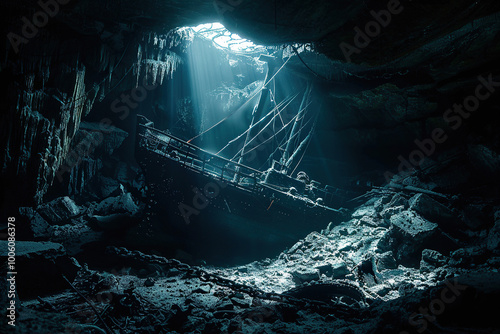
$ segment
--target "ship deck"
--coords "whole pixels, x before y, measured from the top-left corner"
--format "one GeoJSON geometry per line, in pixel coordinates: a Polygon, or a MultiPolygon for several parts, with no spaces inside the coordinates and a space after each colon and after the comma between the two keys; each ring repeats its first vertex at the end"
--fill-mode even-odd
{"type": "Polygon", "coordinates": [[[271,256],[294,244],[298,240],[312,231],[326,228],[329,223],[334,221],[338,223],[342,215],[339,210],[328,207],[297,194],[291,194],[285,186],[264,183],[265,173],[208,152],[192,144],[152,127],[139,124],[136,156],[144,170],[151,198],[150,210],[155,222],[144,228],[153,230],[147,246],[158,245],[167,245],[188,252],[196,258],[202,258],[214,264],[222,257],[227,264],[228,257],[254,259],[271,256]],[[206,253],[210,249],[213,254],[206,253]]]}

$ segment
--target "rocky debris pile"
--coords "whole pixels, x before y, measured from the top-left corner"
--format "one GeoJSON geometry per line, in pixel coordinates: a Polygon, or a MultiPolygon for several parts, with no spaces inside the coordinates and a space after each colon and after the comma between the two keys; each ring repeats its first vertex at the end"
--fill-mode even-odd
{"type": "Polygon", "coordinates": [[[375,196],[353,212],[350,220],[334,227],[330,226],[325,230],[312,233],[273,260],[269,259],[222,270],[214,267],[215,272],[241,283],[255,286],[266,291],[282,292],[303,284],[318,282],[330,282],[341,279],[350,281],[362,288],[373,302],[399,299],[412,291],[425,289],[453,276],[469,270],[498,270],[498,214],[494,213],[495,223],[484,221],[482,226],[493,226],[479,230],[471,230],[469,225],[460,218],[467,206],[455,206],[453,201],[447,201],[440,197],[436,198],[430,194],[415,192],[387,192],[388,188],[383,194],[375,196]]]}
{"type": "Polygon", "coordinates": [[[65,196],[43,204],[37,207],[37,212],[39,212],[46,220],[51,222],[51,224],[62,224],[67,222],[70,218],[74,218],[80,214],[80,209],[73,200],[66,196],[65,196]]]}
{"type": "MultiPolygon", "coordinates": [[[[201,269],[252,289],[272,293],[281,293],[314,300],[334,301],[348,307],[356,307],[353,317],[344,317],[302,305],[290,304],[260,298],[244,289],[232,288],[206,280],[188,271],[142,260],[128,261],[106,260],[124,269],[95,272],[84,265],[73,283],[74,288],[91,298],[103,320],[93,312],[78,312],[89,307],[73,291],[25,303],[30,312],[49,314],[55,309],[69,316],[63,325],[84,328],[92,321],[92,326],[141,332],[194,333],[302,333],[306,332],[329,333],[379,333],[382,328],[387,332],[412,332],[433,327],[435,332],[444,333],[461,326],[470,326],[465,317],[455,315],[469,312],[482,318],[491,312],[483,301],[491,301],[500,295],[499,279],[500,259],[498,247],[500,219],[498,207],[483,205],[477,200],[463,204],[457,199],[448,200],[428,194],[385,189],[354,210],[349,220],[337,225],[331,224],[323,230],[311,233],[275,258],[231,267],[206,267],[201,269]],[[472,226],[464,220],[471,206],[481,207],[487,221],[472,226]],[[425,323],[417,320],[422,305],[430,305],[425,323]],[[444,313],[437,312],[438,303],[446,308],[444,313]],[[489,275],[491,280],[486,283],[484,277],[489,275]]],[[[48,234],[50,239],[59,240],[70,254],[78,254],[82,247],[104,237],[107,232],[118,231],[126,226],[126,216],[133,220],[141,214],[142,206],[121,186],[106,199],[73,206],[64,198],[53,203],[66,203],[43,213],[27,208],[22,211],[31,219],[32,230],[42,239],[48,234]],[[65,225],[50,225],[47,212],[67,219],[65,225]],[[72,216],[76,211],[67,208],[79,207],[79,215],[72,216]]],[[[489,332],[495,326],[486,318],[476,332],[489,332]]]]}
{"type": "MultiPolygon", "coordinates": [[[[144,208],[144,179],[139,169],[124,162],[114,153],[122,144],[128,134],[114,127],[108,127],[104,132],[100,124],[83,122],[76,133],[68,156],[75,153],[82,154],[75,165],[69,165],[67,170],[62,169],[63,178],[62,182],[55,183],[53,193],[65,192],[68,196],[57,197],[33,207],[20,207],[17,224],[16,239],[20,246],[19,260],[22,266],[27,267],[23,271],[23,279],[41,277],[35,282],[22,282],[18,285],[20,297],[42,295],[49,291],[68,287],[63,280],[60,273],[71,267],[69,256],[81,258],[90,252],[98,252],[99,245],[107,244],[118,238],[140,219],[144,208]],[[57,251],[58,256],[48,256],[57,251]],[[30,258],[24,266],[24,258],[30,258]],[[90,161],[95,168],[89,168],[90,161]],[[65,270],[57,269],[62,266],[65,270]]],[[[74,274],[67,274],[67,278],[73,278],[74,274]]],[[[47,193],[47,198],[54,195],[47,193]]]]}
{"type": "MultiPolygon", "coordinates": [[[[143,278],[119,272],[108,274],[82,269],[73,284],[74,288],[87,298],[95,306],[96,312],[89,308],[89,304],[73,291],[58,295],[28,301],[24,304],[24,308],[48,317],[55,312],[69,315],[65,322],[59,322],[58,332],[87,328],[108,328],[114,331],[119,329],[138,333],[254,333],[257,328],[274,333],[288,333],[313,332],[326,323],[330,323],[338,329],[346,323],[333,317],[328,319],[307,309],[303,310],[287,305],[272,303],[205,282],[178,272],[162,272],[161,277],[154,272],[150,272],[148,277],[143,278]]],[[[30,326],[30,320],[21,318],[18,322],[23,326],[30,326]]]]}
{"type": "MultiPolygon", "coordinates": [[[[124,262],[124,268],[117,267],[109,272],[98,272],[82,267],[72,284],[72,290],[56,295],[26,301],[23,305],[25,311],[19,322],[22,326],[30,326],[33,320],[24,317],[36,311],[39,318],[50,317],[55,311],[66,318],[50,329],[59,332],[80,329],[93,329],[101,331],[128,331],[136,333],[284,333],[378,333],[382,331],[396,333],[403,331],[413,332],[432,327],[438,333],[448,333],[453,328],[466,325],[469,321],[467,315],[481,318],[482,322],[476,333],[492,333],[494,312],[487,304],[500,296],[499,272],[482,272],[456,273],[447,280],[428,280],[416,270],[411,270],[400,266],[397,273],[392,271],[393,283],[384,288],[389,291],[396,290],[398,296],[388,293],[386,298],[371,299],[370,306],[363,309],[354,308],[351,316],[345,317],[308,306],[269,301],[241,291],[236,287],[232,289],[203,279],[189,271],[147,262],[148,257],[124,262]],[[416,321],[417,311],[428,315],[426,322],[416,321]],[[436,308],[443,304],[443,310],[436,308]],[[425,310],[421,305],[429,305],[425,310]],[[90,302],[95,310],[89,307],[90,302]]],[[[338,286],[325,283],[302,286],[284,292],[297,298],[320,299],[327,301],[332,298],[327,288],[332,287],[344,297],[356,297],[360,290],[356,286],[361,286],[372,295],[380,293],[381,289],[369,289],[356,276],[346,288],[339,292],[338,286]]],[[[261,261],[237,268],[238,272],[247,274],[259,266],[263,270],[272,265],[272,261],[261,261]]],[[[446,259],[435,252],[425,250],[423,261],[441,266],[446,259]]],[[[363,261],[377,265],[387,260],[387,256],[382,256],[375,261],[363,261]]],[[[233,269],[219,269],[220,274],[229,274],[233,269]]],[[[387,279],[388,271],[382,270],[378,276],[387,279]]],[[[248,282],[249,286],[256,287],[255,283],[248,282]]]]}
{"type": "Polygon", "coordinates": [[[20,208],[19,212],[24,219],[21,223],[24,231],[21,239],[37,241],[51,241],[62,244],[71,256],[77,255],[90,245],[100,242],[105,242],[109,236],[105,233],[119,230],[123,233],[128,228],[139,221],[145,205],[133,197],[131,193],[125,191],[124,187],[120,187],[109,197],[97,202],[88,202],[78,205],[68,197],[62,197],[41,205],[35,209],[27,207],[20,208]]]}

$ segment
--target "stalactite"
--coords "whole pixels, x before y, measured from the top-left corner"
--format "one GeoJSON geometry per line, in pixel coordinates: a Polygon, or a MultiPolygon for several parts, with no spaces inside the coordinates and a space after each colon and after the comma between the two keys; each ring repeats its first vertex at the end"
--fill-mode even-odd
{"type": "Polygon", "coordinates": [[[114,58],[113,60],[109,67],[108,84],[108,88],[111,88],[112,76],[114,68],[114,58]]]}
{"type": "MultiPolygon", "coordinates": [[[[71,58],[75,59],[73,65],[59,59],[57,64],[52,56],[25,55],[17,68],[17,73],[22,75],[21,88],[12,109],[12,126],[6,134],[7,138],[4,142],[7,146],[3,152],[2,168],[19,177],[33,178],[33,196],[36,203],[40,203],[51,184],[58,181],[56,176],[70,151],[72,139],[79,128],[81,117],[89,113],[96,99],[101,99],[111,88],[111,83],[120,55],[114,53],[103,44],[94,55],[99,71],[105,73],[105,79],[87,92],[85,88],[85,69],[81,64],[79,52],[71,58]],[[48,91],[47,85],[54,79],[58,82],[57,90],[48,91]],[[57,101],[61,104],[59,111],[54,105],[57,101]],[[57,77],[53,78],[55,72],[57,77]]],[[[166,76],[172,77],[174,72],[182,61],[179,55],[170,49],[176,47],[182,49],[190,37],[187,30],[178,29],[165,34],[153,34],[145,35],[137,50],[137,62],[135,67],[136,85],[140,83],[140,76],[146,76],[149,84],[162,84],[166,76]]],[[[48,41],[44,45],[44,54],[57,54],[53,51],[61,46],[48,41]]]]}
{"type": "Polygon", "coordinates": [[[154,33],[150,33],[144,36],[143,41],[138,47],[137,58],[137,64],[135,70],[136,78],[136,84],[138,87],[140,74],[143,72],[149,83],[150,76],[152,84],[163,83],[165,76],[172,78],[173,74],[182,60],[176,53],[171,50],[174,47],[181,45],[185,47],[190,43],[183,43],[193,38],[189,29],[174,29],[165,35],[161,35],[154,33]]]}
{"type": "Polygon", "coordinates": [[[82,116],[87,116],[90,112],[92,109],[99,92],[100,88],[100,85],[94,85],[93,89],[88,92],[87,91],[87,96],[85,100],[85,103],[83,112],[82,116]]]}
{"type": "Polygon", "coordinates": [[[153,84],[159,83],[163,83],[164,77],[167,75],[172,77],[177,67],[181,62],[181,58],[172,52],[167,51],[163,54],[157,59],[148,59],[144,60],[145,66],[146,77],[147,76],[151,75],[153,84]]]}
{"type": "Polygon", "coordinates": [[[180,57],[170,52],[169,55],[163,56],[163,60],[145,59],[145,71],[146,76],[152,75],[152,84],[163,83],[164,77],[167,75],[172,78],[173,74],[176,70],[181,61],[180,57]]]}

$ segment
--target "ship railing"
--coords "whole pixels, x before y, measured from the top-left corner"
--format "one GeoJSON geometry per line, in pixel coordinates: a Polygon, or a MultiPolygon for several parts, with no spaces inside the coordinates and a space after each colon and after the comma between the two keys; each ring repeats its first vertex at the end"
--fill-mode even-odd
{"type": "Polygon", "coordinates": [[[139,134],[141,141],[143,147],[160,155],[175,161],[182,166],[225,183],[229,183],[241,189],[254,191],[260,186],[260,182],[263,173],[257,170],[230,160],[204,150],[194,145],[165,132],[145,125],[139,124],[139,134]]]}

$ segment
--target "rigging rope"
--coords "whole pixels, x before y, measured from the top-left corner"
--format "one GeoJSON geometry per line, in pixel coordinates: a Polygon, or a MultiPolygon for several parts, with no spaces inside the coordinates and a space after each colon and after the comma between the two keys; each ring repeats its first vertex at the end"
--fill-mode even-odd
{"type": "Polygon", "coordinates": [[[264,87],[266,87],[269,82],[275,77],[288,62],[291,58],[291,55],[287,60],[273,76],[272,78],[268,80],[268,82],[264,84],[261,88],[248,99],[244,104],[234,111],[220,121],[215,124],[194,137],[188,140],[187,143],[190,143],[195,139],[201,136],[207,132],[211,130],[222,123],[230,117],[232,116],[238,111],[248,104],[253,98],[257,96],[257,94],[261,93],[264,87]]]}
{"type": "MultiPolygon", "coordinates": [[[[272,113],[280,106],[286,103],[288,104],[285,107],[293,101],[298,95],[297,93],[295,96],[290,98],[290,97],[284,100],[278,105],[274,108],[260,120],[237,137],[228,142],[229,143],[216,153],[216,155],[220,154],[223,151],[233,143],[240,139],[242,137],[249,131],[256,126],[265,120],[272,113]]],[[[285,108],[281,109],[284,110],[284,109],[285,108]]]]}
{"type": "MultiPolygon", "coordinates": [[[[312,140],[313,139],[310,139],[307,144],[302,154],[302,155],[297,164],[291,173],[290,176],[292,176],[295,171],[298,167],[303,159],[312,140]]],[[[316,126],[317,121],[319,113],[316,116],[310,132],[312,134],[316,126]]]]}
{"type": "MultiPolygon", "coordinates": [[[[312,102],[311,100],[310,102],[311,94],[311,90],[308,91],[308,93],[307,93],[307,89],[306,87],[306,92],[307,96],[305,101],[309,101],[307,105],[303,110],[306,110],[308,107],[312,102]]],[[[294,150],[297,148],[300,143],[300,136],[298,136],[295,141],[294,145],[295,149],[294,150]]],[[[301,122],[300,125],[300,127],[302,127],[304,119],[307,114],[307,111],[306,111],[302,118],[303,119],[297,120],[301,122]]],[[[299,113],[301,112],[300,110],[299,113]]],[[[300,130],[299,131],[300,133],[300,130]]]]}
{"type": "MultiPolygon", "coordinates": [[[[242,153],[244,147],[239,150],[236,154],[231,160],[235,159],[238,156],[243,156],[251,152],[255,149],[268,142],[272,137],[270,138],[269,138],[260,144],[255,147],[244,153],[242,153]]],[[[275,134],[273,137],[277,135],[278,134],[283,130],[287,128],[289,124],[290,124],[294,121],[297,116],[294,116],[294,118],[277,132],[275,134]]],[[[251,139],[255,139],[255,137],[251,139]]]]}
{"type": "MultiPolygon", "coordinates": [[[[261,146],[265,144],[274,137],[274,136],[269,138],[260,144],[254,147],[248,151],[243,154],[242,155],[242,156],[247,154],[251,152],[261,146]]],[[[279,130],[275,135],[279,133],[294,121],[294,119],[298,116],[296,115],[290,122],[286,124],[286,126],[279,130]]],[[[311,119],[306,122],[306,123],[300,130],[305,127],[310,123],[311,119]]],[[[292,136],[295,137],[299,132],[292,136]]],[[[294,138],[290,138],[290,140],[292,139],[294,138]]],[[[239,155],[239,152],[238,153],[239,155]]]]}
{"type": "Polygon", "coordinates": [[[260,93],[262,89],[259,90],[259,91],[254,94],[239,108],[235,110],[231,113],[215,124],[209,128],[200,133],[194,137],[188,140],[187,143],[190,143],[195,139],[201,136],[214,128],[219,125],[232,116],[238,111],[242,108],[255,97],[256,97],[258,93],[260,93]]]}
{"type": "Polygon", "coordinates": [[[278,70],[268,81],[264,86],[265,87],[266,87],[268,83],[269,85],[269,81],[270,83],[272,79],[273,80],[276,75],[281,71],[291,58],[291,57],[290,55],[286,62],[284,62],[284,63],[278,70]]]}
{"type": "MultiPolygon", "coordinates": [[[[274,116],[273,119],[264,126],[262,130],[257,133],[245,146],[241,148],[231,160],[235,159],[236,157],[241,156],[243,156],[239,154],[258,137],[267,127],[273,120],[276,116],[274,116]]],[[[269,138],[265,141],[257,146],[253,148],[249,152],[256,148],[259,147],[265,143],[267,143],[271,138],[275,138],[278,133],[280,133],[283,128],[288,126],[291,122],[292,121],[297,118],[300,112],[301,111],[308,107],[307,105],[306,107],[300,110],[299,113],[292,118],[292,120],[283,127],[271,137],[269,138]]],[[[286,108],[291,101],[284,107],[286,108]]],[[[303,116],[302,116],[301,120],[305,117],[303,116]]],[[[246,152],[246,153],[242,155],[246,155],[248,152],[246,152]]],[[[300,133],[301,127],[298,133],[300,133]]]]}
{"type": "Polygon", "coordinates": [[[284,149],[284,145],[289,141],[286,140],[287,138],[290,134],[291,129],[285,133],[285,135],[281,141],[278,146],[268,158],[260,167],[259,170],[263,170],[262,169],[267,163],[271,161],[272,157],[273,158],[277,151],[282,150],[284,149]]]}
{"type": "MultiPolygon", "coordinates": [[[[283,127],[285,125],[283,120],[281,116],[282,115],[278,115],[280,116],[280,119],[283,127]]],[[[275,97],[273,91],[272,93],[272,89],[270,92],[272,96],[273,100],[275,100],[275,97]]],[[[281,112],[278,108],[279,113],[281,112]]],[[[275,102],[276,108],[278,105],[277,106],[275,102]]],[[[297,93],[296,97],[298,95],[297,93]]]]}
{"type": "MultiPolygon", "coordinates": [[[[274,80],[273,83],[273,89],[270,90],[271,98],[276,108],[272,108],[275,109],[277,109],[277,111],[275,110],[274,113],[275,116],[281,113],[281,111],[278,107],[276,103],[276,97],[273,92],[273,91],[276,92],[276,80],[274,80]]],[[[273,122],[273,133],[277,132],[276,131],[276,119],[274,119],[273,122]]],[[[275,139],[273,142],[273,151],[275,146],[277,143],[278,145],[276,137],[273,138],[275,139]]],[[[281,116],[280,117],[281,119],[281,116]]]]}
{"type": "MultiPolygon", "coordinates": [[[[231,160],[235,159],[237,156],[241,156],[246,154],[246,153],[241,155],[240,153],[244,151],[244,149],[254,141],[268,126],[273,120],[276,116],[275,114],[271,120],[271,121],[266,124],[254,137],[250,139],[246,145],[241,148],[231,160]]],[[[274,133],[274,135],[270,138],[274,138],[281,130],[279,131],[274,133]]],[[[296,114],[292,120],[294,120],[297,116],[296,114]]],[[[288,124],[284,126],[286,127],[289,123],[288,124]]],[[[264,141],[267,142],[268,140],[264,141]]]]}

